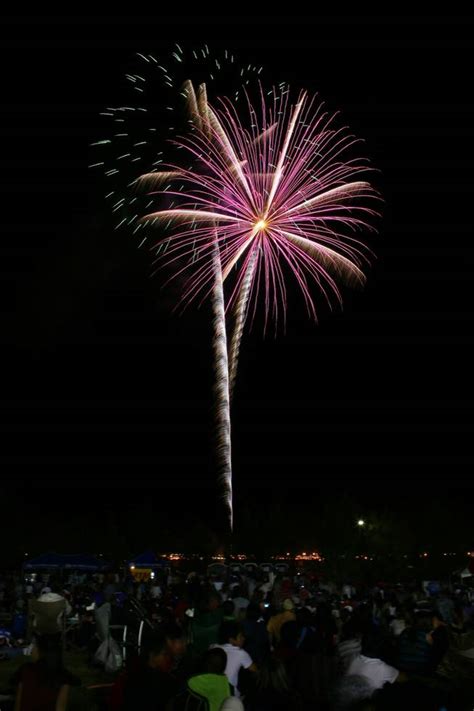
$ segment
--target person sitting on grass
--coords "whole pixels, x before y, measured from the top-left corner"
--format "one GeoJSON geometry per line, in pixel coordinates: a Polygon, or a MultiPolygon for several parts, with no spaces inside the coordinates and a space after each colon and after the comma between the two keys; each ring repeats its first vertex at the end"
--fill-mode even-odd
{"type": "Polygon", "coordinates": [[[168,705],[167,711],[219,711],[222,702],[230,696],[233,690],[224,673],[227,660],[227,656],[223,650],[217,647],[207,651],[202,661],[201,672],[192,676],[188,681],[185,689],[176,695],[168,705]]]}
{"type": "Polygon", "coordinates": [[[169,702],[179,691],[180,684],[172,672],[174,661],[168,650],[168,642],[164,633],[158,633],[150,640],[147,657],[144,664],[126,678],[123,692],[124,702],[124,711],[165,711],[169,702]]]}
{"type": "Polygon", "coordinates": [[[61,711],[66,710],[72,687],[80,686],[80,680],[67,670],[63,663],[61,641],[60,635],[37,635],[34,639],[32,653],[32,662],[28,662],[21,667],[15,676],[18,683],[15,704],[15,711],[61,711]]]}

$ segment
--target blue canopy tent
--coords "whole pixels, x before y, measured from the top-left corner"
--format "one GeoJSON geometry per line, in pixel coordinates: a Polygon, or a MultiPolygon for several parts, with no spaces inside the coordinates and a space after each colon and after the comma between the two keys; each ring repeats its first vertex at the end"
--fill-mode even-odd
{"type": "Polygon", "coordinates": [[[46,570],[80,570],[94,572],[100,571],[109,567],[108,563],[99,558],[89,554],[67,554],[45,553],[24,563],[23,568],[25,571],[46,570]]]}
{"type": "Polygon", "coordinates": [[[93,555],[87,554],[77,554],[73,555],[63,556],[65,560],[64,567],[66,569],[72,570],[95,571],[101,571],[110,567],[109,563],[93,555]]]}
{"type": "Polygon", "coordinates": [[[129,567],[150,569],[157,568],[163,568],[168,562],[159,558],[153,551],[149,550],[136,556],[127,562],[129,567]]]}
{"type": "Polygon", "coordinates": [[[46,553],[25,562],[23,566],[24,570],[32,571],[36,570],[57,569],[61,569],[63,561],[63,556],[55,553],[46,553]]]}

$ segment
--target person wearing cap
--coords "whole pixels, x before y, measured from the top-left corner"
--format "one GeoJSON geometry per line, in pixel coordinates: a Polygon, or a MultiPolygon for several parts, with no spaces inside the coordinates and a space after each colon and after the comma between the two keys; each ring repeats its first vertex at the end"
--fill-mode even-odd
{"type": "Polygon", "coordinates": [[[280,632],[283,625],[284,624],[289,621],[296,621],[296,616],[294,610],[294,606],[293,602],[289,597],[283,601],[282,605],[283,611],[271,617],[267,625],[267,629],[271,643],[273,647],[280,641],[280,632]]]}

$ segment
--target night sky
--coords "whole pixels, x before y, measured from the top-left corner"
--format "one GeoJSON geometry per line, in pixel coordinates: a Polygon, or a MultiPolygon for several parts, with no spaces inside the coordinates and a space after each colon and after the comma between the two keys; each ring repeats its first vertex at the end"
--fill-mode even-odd
{"type": "Polygon", "coordinates": [[[436,500],[446,512],[468,515],[472,502],[473,428],[473,175],[474,103],[470,84],[474,17],[231,17],[152,17],[3,18],[2,95],[6,118],[2,134],[1,291],[1,403],[3,501],[14,500],[23,517],[45,518],[53,531],[63,509],[90,516],[92,528],[104,509],[124,518],[131,507],[145,507],[157,519],[165,510],[185,522],[188,512],[219,528],[217,494],[212,465],[212,385],[210,310],[190,308],[182,317],[172,313],[175,292],[161,289],[160,276],[150,279],[151,259],[125,232],[115,231],[104,198],[104,180],[90,169],[90,144],[100,133],[99,110],[125,102],[124,71],[136,51],[168,52],[175,40],[186,48],[207,42],[211,49],[228,47],[244,62],[263,64],[270,80],[316,91],[366,143],[365,152],[382,173],[374,179],[386,202],[378,236],[369,243],[377,256],[364,292],[344,292],[344,311],[321,308],[318,327],[309,321],[295,293],[290,305],[286,332],[263,339],[260,327],[244,335],[233,413],[233,450],[236,523],[246,502],[279,502],[282,523],[297,509],[315,516],[322,500],[348,493],[360,509],[389,507],[402,517],[408,509],[428,513],[436,500]]]}

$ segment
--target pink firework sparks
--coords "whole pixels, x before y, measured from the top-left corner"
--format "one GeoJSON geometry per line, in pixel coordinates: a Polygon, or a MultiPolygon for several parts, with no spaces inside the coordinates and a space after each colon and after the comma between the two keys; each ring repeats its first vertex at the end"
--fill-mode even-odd
{"type": "Polygon", "coordinates": [[[189,168],[168,164],[163,171],[142,175],[137,184],[152,194],[166,194],[179,202],[178,206],[159,210],[142,218],[142,223],[164,225],[172,231],[152,248],[166,246],[156,261],[172,267],[174,276],[184,275],[183,303],[211,294],[214,312],[214,342],[216,381],[216,419],[218,468],[232,528],[232,483],[230,417],[230,399],[236,376],[240,344],[249,309],[253,301],[253,319],[260,292],[264,292],[265,328],[270,315],[277,321],[280,314],[285,318],[287,303],[285,271],[292,273],[302,292],[310,316],[316,318],[316,310],[310,284],[311,279],[328,300],[332,292],[341,301],[337,280],[354,287],[366,281],[362,269],[367,262],[368,249],[354,235],[358,229],[372,229],[370,221],[377,213],[367,202],[378,197],[371,185],[360,177],[369,169],[365,160],[344,158],[357,141],[346,129],[333,127],[335,116],[324,112],[323,107],[302,93],[294,106],[289,103],[289,91],[272,92],[269,104],[261,90],[258,112],[248,99],[248,126],[243,125],[232,103],[224,98],[217,109],[209,106],[205,85],[201,85],[196,94],[190,81],[184,86],[193,126],[192,134],[176,143],[192,164],[189,168]],[[225,313],[233,309],[233,332],[228,347],[225,313]],[[226,304],[224,298],[224,283],[228,279],[231,283],[226,304]],[[183,185],[178,189],[169,189],[177,180],[183,185]]]}
{"type": "Polygon", "coordinates": [[[296,278],[311,316],[317,316],[309,280],[314,279],[318,288],[329,298],[330,291],[341,301],[337,281],[350,285],[363,285],[365,278],[362,270],[369,252],[353,233],[360,228],[372,229],[369,219],[377,213],[366,202],[378,196],[369,183],[357,178],[369,168],[363,159],[343,159],[357,140],[343,128],[333,128],[335,116],[323,111],[323,107],[302,93],[294,106],[289,103],[289,91],[273,93],[268,106],[261,91],[259,112],[248,102],[249,125],[244,127],[231,101],[222,100],[218,109],[210,107],[201,88],[201,104],[195,98],[195,129],[191,136],[180,140],[178,145],[186,151],[194,164],[189,170],[172,164],[165,172],[148,174],[140,180],[155,194],[161,182],[179,179],[185,186],[184,192],[167,190],[167,194],[179,198],[179,206],[155,212],[143,218],[144,223],[171,223],[174,230],[161,241],[169,243],[169,249],[157,259],[163,264],[176,266],[175,275],[188,274],[182,300],[187,302],[211,292],[214,280],[213,250],[218,244],[224,281],[233,277],[226,309],[238,308],[239,300],[245,292],[245,311],[252,301],[256,306],[258,290],[263,288],[266,319],[285,315],[287,302],[285,281],[282,264],[286,264],[296,278]]]}

